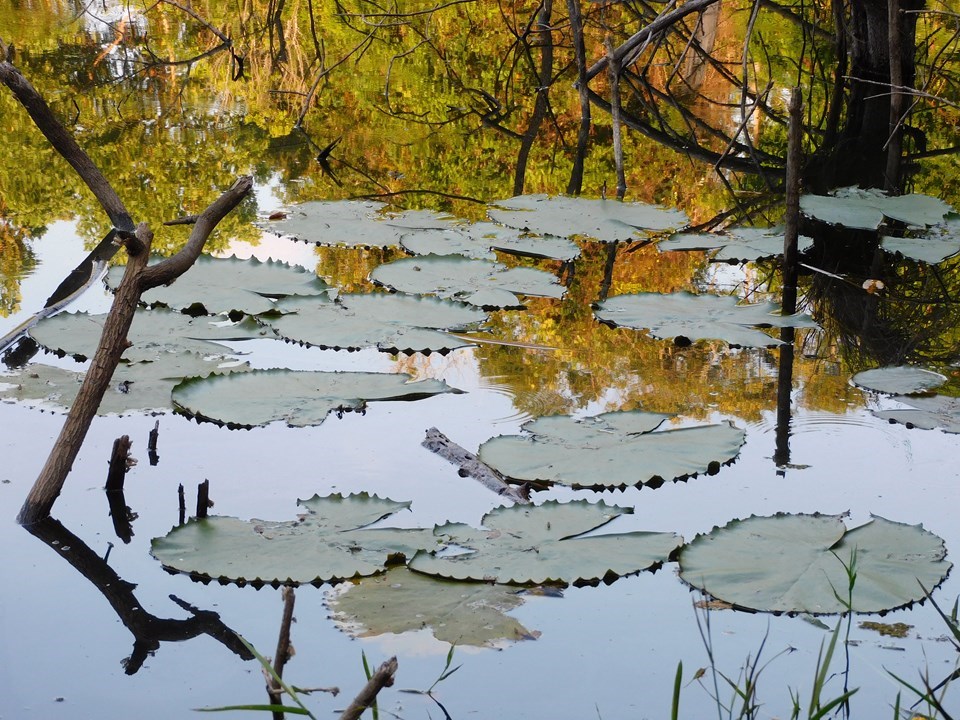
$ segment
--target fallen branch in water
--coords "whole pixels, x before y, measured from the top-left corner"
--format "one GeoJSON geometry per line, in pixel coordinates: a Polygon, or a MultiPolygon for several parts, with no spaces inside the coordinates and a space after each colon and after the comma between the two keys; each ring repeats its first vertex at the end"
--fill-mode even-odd
{"type": "Polygon", "coordinates": [[[509,484],[503,475],[482,461],[474,454],[455,443],[436,428],[431,428],[426,431],[426,436],[422,444],[426,448],[442,457],[460,468],[461,475],[473,477],[490,490],[519,504],[530,504],[526,487],[517,488],[509,484]]]}

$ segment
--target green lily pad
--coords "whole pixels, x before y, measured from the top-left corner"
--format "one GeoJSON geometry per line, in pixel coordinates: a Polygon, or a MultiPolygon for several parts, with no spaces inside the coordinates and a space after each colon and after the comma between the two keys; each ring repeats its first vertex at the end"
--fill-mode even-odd
{"type": "MultiPolygon", "coordinates": [[[[141,302],[149,306],[163,306],[178,310],[191,309],[192,314],[224,314],[237,311],[253,315],[269,312],[275,308],[272,299],[290,296],[314,296],[336,291],[313,272],[304,268],[270,260],[262,262],[254,258],[242,260],[235,257],[217,258],[202,254],[193,266],[172,284],[148,290],[141,297],[141,302]]],[[[107,274],[106,283],[112,290],[118,286],[125,270],[125,266],[114,266],[107,274]]],[[[151,258],[151,263],[157,262],[163,258],[151,258]]]]}
{"type": "Polygon", "coordinates": [[[960,252],[960,215],[951,212],[943,221],[925,229],[922,233],[907,237],[896,237],[886,236],[881,239],[881,246],[886,252],[899,254],[905,257],[929,264],[936,264],[960,252]]]}
{"type": "Polygon", "coordinates": [[[523,195],[492,203],[488,210],[489,218],[498,223],[540,234],[561,237],[583,236],[605,242],[617,242],[635,240],[645,236],[647,231],[659,232],[683,226],[688,223],[686,215],[680,211],[642,203],[629,203],[610,200],[598,200],[575,197],[536,195],[523,195]]]}
{"type": "Polygon", "coordinates": [[[960,398],[938,395],[930,397],[915,397],[899,396],[895,399],[911,407],[881,411],[874,411],[874,415],[890,422],[902,424],[910,428],[931,429],[938,429],[948,433],[960,434],[960,398]]]}
{"type": "Polygon", "coordinates": [[[284,219],[265,223],[264,228],[280,235],[291,236],[298,240],[328,246],[341,245],[351,247],[386,247],[399,245],[402,237],[414,229],[442,229],[451,227],[452,221],[449,217],[428,211],[410,211],[391,215],[385,214],[386,205],[373,201],[311,201],[291,208],[284,219]]]}
{"type": "Polygon", "coordinates": [[[648,330],[653,337],[692,341],[703,339],[721,339],[735,346],[758,347],[778,345],[780,340],[752,328],[759,327],[817,327],[808,315],[800,314],[781,316],[779,304],[768,302],[740,305],[735,296],[695,295],[685,291],[671,294],[641,293],[613,297],[599,304],[595,312],[598,319],[611,325],[648,330]]]}
{"type": "MultiPolygon", "coordinates": [[[[243,372],[249,370],[248,364],[224,366],[222,359],[210,360],[193,352],[166,355],[162,361],[121,363],[112,376],[110,386],[104,396],[98,409],[99,415],[122,414],[138,411],[160,411],[172,409],[171,393],[173,388],[187,376],[205,376],[214,372],[225,373],[243,372]]],[[[65,410],[71,408],[85,374],[38,363],[26,366],[13,375],[0,375],[0,397],[40,407],[52,406],[65,410]],[[12,386],[3,389],[4,383],[12,386]]]]}
{"type": "Polygon", "coordinates": [[[688,583],[721,600],[741,608],[771,612],[829,614],[845,612],[849,591],[848,568],[855,557],[856,580],[852,592],[852,610],[861,613],[883,612],[912,604],[925,596],[921,585],[931,590],[941,583],[951,568],[942,539],[918,526],[904,525],[875,516],[872,521],[848,532],[840,516],[782,515],[737,520],[698,537],[679,551],[680,576],[688,583]]]}
{"type": "Polygon", "coordinates": [[[436,639],[457,646],[489,646],[535,638],[537,634],[528,630],[515,619],[505,614],[523,604],[524,600],[516,588],[490,584],[445,581],[412,572],[405,568],[394,568],[386,573],[341,586],[327,601],[335,622],[352,637],[368,637],[429,629],[436,639]]]}
{"type": "Polygon", "coordinates": [[[657,431],[669,416],[639,411],[625,411],[578,419],[568,416],[548,416],[524,423],[522,430],[527,434],[495,437],[481,444],[479,458],[508,477],[524,481],[544,481],[578,487],[616,487],[660,483],[718,470],[721,464],[730,462],[737,456],[746,433],[727,422],[711,425],[657,431]]]}
{"type": "Polygon", "coordinates": [[[945,215],[953,209],[941,200],[923,194],[913,194],[901,196],[888,196],[880,190],[863,190],[855,188],[843,188],[827,196],[803,195],[800,199],[800,208],[804,215],[828,223],[854,229],[877,230],[885,218],[917,226],[933,225],[943,221],[945,215]]]}
{"type": "Polygon", "coordinates": [[[619,515],[630,513],[632,509],[582,501],[563,503],[549,501],[540,506],[520,505],[496,508],[482,518],[483,529],[475,529],[465,524],[451,523],[435,528],[434,533],[446,546],[469,551],[455,555],[426,550],[418,552],[407,565],[415,571],[452,579],[519,584],[562,584],[593,585],[660,566],[683,540],[673,533],[634,532],[586,537],[577,537],[607,523],[619,515]]]}
{"type": "Polygon", "coordinates": [[[323,583],[383,573],[389,564],[400,563],[420,549],[432,547],[434,542],[430,530],[385,528],[365,529],[369,525],[408,507],[411,503],[394,501],[361,493],[345,496],[337,494],[297,501],[306,510],[298,519],[290,521],[241,520],[231,517],[210,517],[189,522],[152,541],[151,552],[166,568],[199,577],[239,583],[282,584],[323,583]]]}
{"type": "Polygon", "coordinates": [[[499,263],[456,256],[427,255],[422,257],[406,258],[382,265],[373,270],[370,277],[373,282],[391,289],[413,294],[430,295],[459,300],[481,308],[518,308],[523,307],[517,295],[523,295],[558,298],[564,294],[565,288],[557,283],[553,275],[534,268],[522,267],[509,268],[499,263]]]}
{"type": "Polygon", "coordinates": [[[476,223],[445,230],[426,230],[404,235],[400,241],[403,248],[416,255],[462,255],[473,259],[496,260],[496,255],[492,250],[498,250],[511,254],[537,258],[545,258],[569,261],[579,256],[580,250],[577,244],[565,238],[548,236],[542,237],[491,223],[476,223]]]}
{"type": "Polygon", "coordinates": [[[188,416],[226,426],[231,429],[263,426],[275,421],[284,421],[289,427],[301,427],[321,424],[331,412],[363,410],[369,401],[416,400],[442,393],[461,392],[441,381],[430,379],[409,383],[410,375],[379,373],[302,371],[271,369],[228,375],[215,375],[205,378],[188,378],[174,388],[172,396],[175,408],[188,416]]]}
{"type": "Polygon", "coordinates": [[[284,338],[327,349],[348,350],[372,347],[391,352],[445,352],[472,344],[441,330],[463,331],[487,318],[486,313],[470,305],[436,298],[398,294],[375,293],[340,295],[334,303],[321,298],[289,298],[279,302],[277,307],[286,314],[265,321],[284,338]]]}
{"type": "Polygon", "coordinates": [[[856,374],[852,377],[852,383],[867,389],[890,394],[909,394],[926,392],[937,388],[946,383],[947,378],[939,373],[913,366],[892,366],[863,371],[856,374]]]}
{"type": "MultiPolygon", "coordinates": [[[[171,354],[190,353],[225,356],[234,352],[220,342],[272,337],[272,331],[265,329],[250,319],[242,322],[223,324],[224,317],[213,322],[207,317],[191,318],[178,312],[158,308],[153,310],[137,310],[127,338],[132,345],[123,354],[124,359],[132,362],[160,360],[171,354]]],[[[107,315],[81,313],[62,313],[42,320],[28,332],[40,344],[52,351],[84,359],[94,356],[107,315]]]]}
{"type": "MultiPolygon", "coordinates": [[[[719,251],[713,256],[715,261],[746,262],[782,255],[784,243],[784,227],[763,228],[743,227],[732,227],[726,229],[723,234],[713,233],[679,233],[659,242],[657,246],[660,251],[715,250],[719,251]]],[[[798,240],[798,251],[807,250],[813,243],[812,237],[800,236],[798,240]]]]}

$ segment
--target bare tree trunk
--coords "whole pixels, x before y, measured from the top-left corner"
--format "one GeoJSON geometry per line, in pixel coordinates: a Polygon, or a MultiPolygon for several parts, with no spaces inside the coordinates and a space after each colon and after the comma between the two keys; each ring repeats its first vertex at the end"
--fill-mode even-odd
{"type": "Polygon", "coordinates": [[[574,195],[579,195],[582,190],[583,177],[585,158],[589,141],[591,122],[591,114],[589,93],[586,74],[587,70],[585,44],[583,30],[583,20],[580,5],[580,0],[567,0],[568,12],[570,20],[578,78],[576,85],[579,94],[580,110],[580,121],[573,167],[567,189],[567,194],[574,195]]]}
{"type": "Polygon", "coordinates": [[[548,95],[553,73],[553,38],[550,24],[552,13],[552,0],[543,0],[536,22],[537,32],[540,39],[538,44],[541,50],[541,65],[538,78],[538,84],[534,110],[526,131],[522,137],[515,174],[513,194],[518,196],[524,192],[525,172],[530,152],[548,110],[548,95]]]}
{"type": "Polygon", "coordinates": [[[608,35],[605,40],[607,54],[611,99],[611,110],[613,145],[613,149],[617,178],[617,201],[622,201],[626,192],[621,131],[620,94],[619,84],[621,67],[615,53],[611,37],[608,35]]]}
{"type": "MultiPolygon", "coordinates": [[[[128,346],[127,335],[141,294],[151,288],[172,282],[190,267],[199,255],[211,231],[247,194],[253,185],[250,177],[241,177],[230,188],[199,215],[185,247],[173,257],[148,268],[147,263],[153,233],[145,223],[140,223],[134,235],[131,217],[117,194],[98,168],[53,114],[48,105],[24,76],[7,60],[0,62],[0,80],[9,88],[53,146],[70,164],[91,190],[117,228],[117,236],[128,252],[128,263],[105,323],[98,347],[73,405],[47,460],[18,515],[20,524],[31,524],[48,517],[68,475],[123,352],[128,346]]],[[[5,46],[0,43],[0,51],[6,54],[5,46]]]]}
{"type": "Polygon", "coordinates": [[[887,160],[885,176],[885,189],[889,191],[900,191],[900,172],[902,148],[902,129],[901,116],[903,112],[904,96],[901,90],[903,85],[900,8],[899,0],[888,0],[888,29],[890,64],[890,82],[891,86],[889,122],[890,128],[887,149],[887,160]]]}
{"type": "Polygon", "coordinates": [[[782,314],[789,315],[796,313],[798,270],[799,208],[800,188],[802,125],[801,90],[793,87],[789,101],[789,115],[788,148],[786,170],[786,204],[783,269],[782,314]]]}

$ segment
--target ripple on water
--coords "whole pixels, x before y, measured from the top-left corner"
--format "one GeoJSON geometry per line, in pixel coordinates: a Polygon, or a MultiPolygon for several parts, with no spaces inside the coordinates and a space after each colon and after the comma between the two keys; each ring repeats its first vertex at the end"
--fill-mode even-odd
{"type": "MultiPolygon", "coordinates": [[[[850,428],[870,429],[894,440],[899,439],[900,434],[895,426],[881,421],[867,412],[840,414],[821,411],[804,411],[791,416],[790,431],[791,436],[815,433],[820,434],[835,434],[850,428]]],[[[764,433],[772,433],[776,431],[776,416],[772,413],[768,413],[759,421],[748,423],[748,428],[764,433]]]]}
{"type": "Polygon", "coordinates": [[[497,382],[497,378],[484,378],[479,386],[486,391],[509,399],[515,412],[508,415],[497,417],[492,420],[493,424],[521,424],[529,420],[546,415],[556,414],[564,411],[559,402],[560,398],[555,392],[548,392],[538,388],[530,391],[522,390],[518,392],[516,388],[506,383],[497,382]]]}

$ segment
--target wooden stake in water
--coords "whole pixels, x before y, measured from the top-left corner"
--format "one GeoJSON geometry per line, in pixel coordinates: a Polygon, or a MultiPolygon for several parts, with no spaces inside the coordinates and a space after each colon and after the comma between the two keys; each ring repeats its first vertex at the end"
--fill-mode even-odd
{"type": "Polygon", "coordinates": [[[782,314],[787,315],[796,313],[797,285],[797,268],[798,258],[797,248],[799,228],[799,182],[801,158],[802,118],[801,114],[802,108],[801,96],[799,88],[793,88],[789,103],[789,120],[788,147],[786,169],[786,206],[783,272],[782,314]]]}
{"type": "MultiPolygon", "coordinates": [[[[789,103],[789,119],[788,148],[786,172],[786,210],[783,266],[782,314],[789,315],[796,312],[799,217],[799,180],[801,157],[801,139],[802,135],[801,116],[802,103],[799,88],[793,88],[789,103]]],[[[774,461],[781,470],[789,463],[790,455],[789,441],[791,413],[791,402],[794,350],[794,328],[781,328],[780,339],[783,343],[779,349],[776,442],[774,461]]]]}

